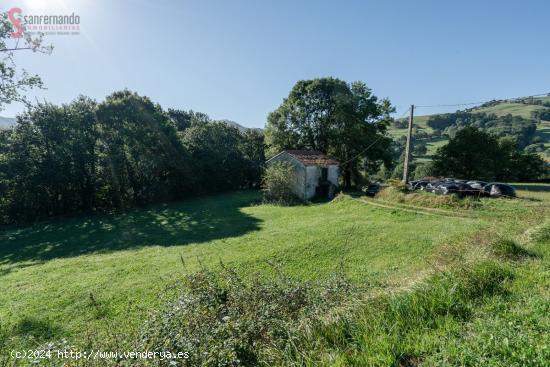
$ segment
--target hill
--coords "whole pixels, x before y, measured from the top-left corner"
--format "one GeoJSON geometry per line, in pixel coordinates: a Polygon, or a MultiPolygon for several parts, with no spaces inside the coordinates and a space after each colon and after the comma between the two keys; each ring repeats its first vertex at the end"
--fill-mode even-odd
{"type": "Polygon", "coordinates": [[[238,123],[237,122],[225,119],[221,119],[223,120],[219,120],[219,122],[222,122],[232,127],[236,128],[240,131],[243,132],[249,130],[264,131],[260,128],[250,128],[243,126],[238,123]]]}
{"type": "MultiPolygon", "coordinates": [[[[518,99],[511,101],[504,101],[495,100],[476,107],[452,113],[446,113],[414,116],[413,134],[416,138],[416,144],[426,145],[427,150],[425,154],[414,156],[419,161],[428,161],[438,148],[446,143],[453,128],[467,124],[474,120],[485,120],[479,125],[484,127],[488,120],[487,130],[500,136],[519,136],[523,141],[522,147],[538,153],[547,161],[550,161],[550,96],[542,97],[518,99]],[[444,128],[440,129],[434,127],[437,120],[443,123],[444,128]]],[[[392,137],[397,140],[403,140],[406,135],[406,118],[398,120],[396,124],[390,127],[389,132],[392,137]]]]}

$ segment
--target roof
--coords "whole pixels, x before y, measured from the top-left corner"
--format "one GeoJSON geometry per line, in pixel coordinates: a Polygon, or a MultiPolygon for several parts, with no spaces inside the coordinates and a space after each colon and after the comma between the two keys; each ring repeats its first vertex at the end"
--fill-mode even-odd
{"type": "Polygon", "coordinates": [[[278,154],[270,160],[281,154],[286,152],[288,154],[305,165],[308,166],[321,166],[338,165],[339,163],[338,161],[318,151],[308,150],[285,150],[278,154]]]}

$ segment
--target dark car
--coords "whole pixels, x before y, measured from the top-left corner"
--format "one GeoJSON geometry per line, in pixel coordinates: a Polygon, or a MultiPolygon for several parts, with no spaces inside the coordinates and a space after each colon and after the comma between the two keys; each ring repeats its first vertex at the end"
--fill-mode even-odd
{"type": "Polygon", "coordinates": [[[483,194],[493,197],[516,197],[516,191],[514,187],[510,185],[502,183],[489,183],[483,187],[483,194]]]}
{"type": "Polygon", "coordinates": [[[469,184],[461,182],[457,183],[454,184],[456,184],[458,188],[457,192],[460,196],[473,195],[479,194],[480,191],[471,187],[469,184]]]}
{"type": "Polygon", "coordinates": [[[438,195],[448,195],[454,193],[458,193],[460,190],[460,186],[457,184],[453,182],[445,182],[438,184],[435,188],[433,192],[438,195]]]}
{"type": "Polygon", "coordinates": [[[369,185],[368,185],[365,191],[366,195],[369,196],[374,197],[380,190],[380,185],[378,184],[371,184],[369,185]]]}
{"type": "Polygon", "coordinates": [[[485,185],[486,187],[487,183],[488,182],[477,180],[474,180],[466,182],[472,189],[478,190],[482,190],[485,185]]]}
{"type": "Polygon", "coordinates": [[[431,192],[435,192],[436,188],[440,185],[450,183],[447,181],[443,181],[437,180],[435,181],[430,181],[430,182],[426,184],[425,189],[426,191],[431,192]]]}
{"type": "Polygon", "coordinates": [[[430,181],[424,180],[419,180],[417,181],[411,182],[411,188],[415,190],[425,190],[426,187],[429,182],[430,181]]]}

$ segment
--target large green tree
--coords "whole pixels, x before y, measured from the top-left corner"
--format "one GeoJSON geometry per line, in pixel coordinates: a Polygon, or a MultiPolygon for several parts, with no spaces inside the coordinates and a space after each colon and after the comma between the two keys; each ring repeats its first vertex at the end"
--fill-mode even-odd
{"type": "Polygon", "coordinates": [[[388,165],[392,161],[387,149],[392,140],[385,135],[393,108],[387,99],[379,100],[363,82],[355,82],[350,84],[338,79],[329,77],[297,82],[280,106],[268,116],[266,131],[266,142],[268,146],[268,155],[273,155],[284,149],[308,149],[320,151],[338,158],[341,162],[345,188],[352,186],[352,179],[359,176],[360,171],[379,166],[382,161],[388,165]]]}
{"type": "Polygon", "coordinates": [[[101,128],[102,148],[102,177],[109,189],[107,196],[114,206],[139,205],[164,199],[171,199],[181,190],[188,188],[191,178],[189,172],[189,161],[177,134],[176,126],[158,104],[153,103],[150,99],[128,91],[111,93],[97,108],[96,115],[101,128]]]}
{"type": "Polygon", "coordinates": [[[439,148],[433,158],[433,174],[441,176],[451,176],[469,179],[500,180],[536,180],[542,173],[544,169],[544,162],[537,154],[528,154],[518,151],[515,139],[499,139],[495,136],[476,127],[465,127],[457,131],[454,137],[445,145],[439,148]]]}
{"type": "Polygon", "coordinates": [[[3,186],[5,199],[10,201],[10,215],[25,220],[27,216],[36,217],[61,214],[76,210],[88,210],[92,208],[94,199],[97,131],[94,114],[95,101],[81,97],[69,104],[58,106],[47,103],[33,106],[17,118],[17,123],[14,129],[5,134],[3,162],[5,173],[3,186]]]}

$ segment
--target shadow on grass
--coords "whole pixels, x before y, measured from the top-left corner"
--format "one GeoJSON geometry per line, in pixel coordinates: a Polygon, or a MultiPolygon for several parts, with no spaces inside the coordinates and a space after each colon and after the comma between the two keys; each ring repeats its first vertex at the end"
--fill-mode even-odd
{"type": "Polygon", "coordinates": [[[59,326],[49,321],[40,320],[36,318],[30,317],[23,317],[15,326],[13,331],[14,335],[25,336],[31,336],[39,340],[47,340],[62,334],[63,329],[59,326]]]}
{"type": "Polygon", "coordinates": [[[92,253],[99,253],[157,245],[162,246],[185,245],[191,243],[201,243],[223,238],[240,236],[246,233],[257,230],[259,220],[244,213],[239,209],[258,201],[258,192],[249,191],[207,197],[125,211],[118,213],[59,219],[19,229],[7,229],[0,231],[0,276],[13,269],[58,258],[72,257],[92,253]]]}

